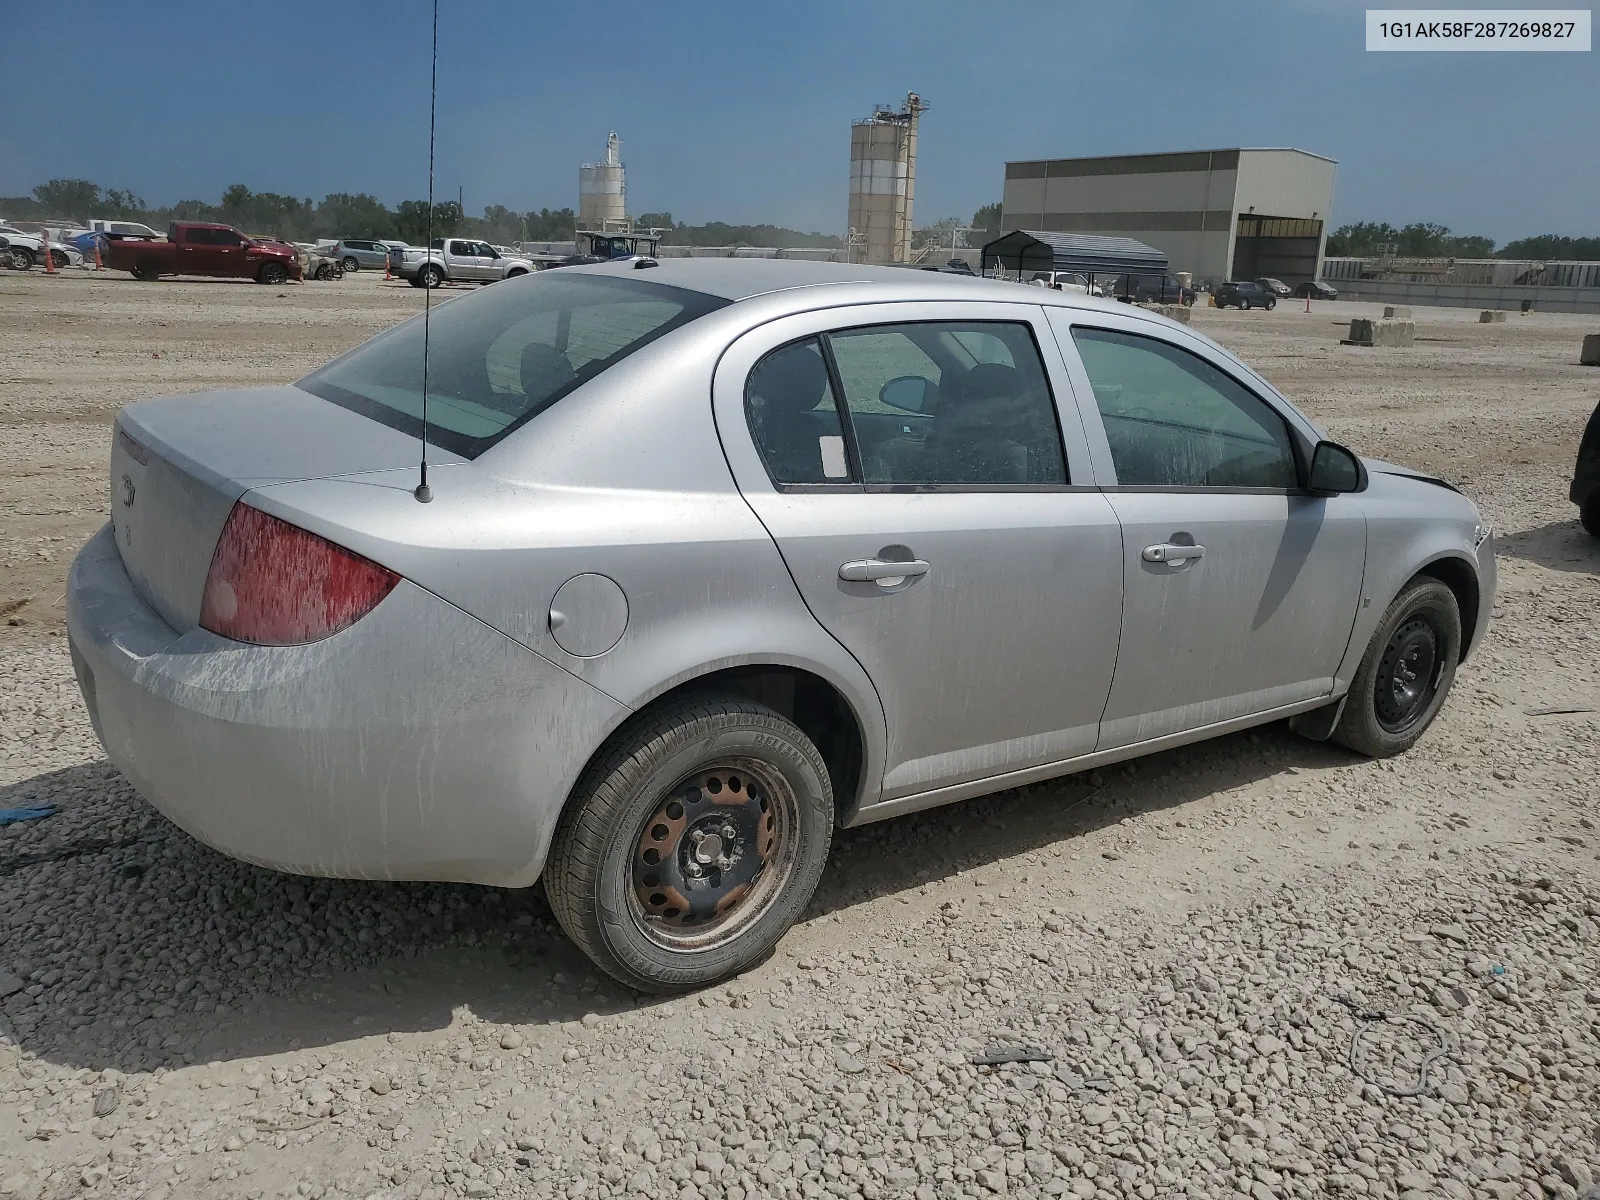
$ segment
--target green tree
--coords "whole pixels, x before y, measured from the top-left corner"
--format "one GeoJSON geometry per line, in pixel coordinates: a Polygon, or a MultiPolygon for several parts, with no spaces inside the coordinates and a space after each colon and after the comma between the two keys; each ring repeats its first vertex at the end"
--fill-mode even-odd
{"type": "Polygon", "coordinates": [[[1001,222],[1002,204],[997,202],[980,207],[974,214],[971,223],[972,228],[993,234],[998,234],[1001,230],[1001,222]]]}
{"type": "Polygon", "coordinates": [[[392,236],[394,217],[387,207],[368,193],[334,193],[326,195],[317,207],[315,225],[319,235],[334,238],[355,238],[380,239],[392,236]]]}
{"type": "MultiPolygon", "coordinates": [[[[395,236],[417,245],[426,244],[429,232],[429,208],[426,200],[408,200],[401,203],[396,210],[394,220],[395,236]]],[[[432,237],[438,238],[451,236],[459,232],[463,221],[460,205],[453,201],[434,203],[432,218],[432,237]]]]}
{"type": "Polygon", "coordinates": [[[1399,243],[1401,231],[1385,222],[1359,222],[1339,227],[1327,239],[1326,254],[1335,257],[1374,257],[1381,253],[1382,245],[1399,243]]]}
{"type": "Polygon", "coordinates": [[[913,231],[912,250],[919,250],[929,247],[949,247],[956,232],[961,227],[958,217],[951,216],[941,219],[933,224],[913,231]]]}
{"type": "Polygon", "coordinates": [[[149,213],[150,209],[145,200],[128,190],[106,189],[100,204],[100,215],[113,218],[134,219],[149,213]]]}
{"type": "Polygon", "coordinates": [[[53,179],[33,188],[33,195],[40,207],[49,215],[82,219],[98,214],[100,206],[100,187],[92,181],[80,179],[53,179]]]}
{"type": "Polygon", "coordinates": [[[1600,237],[1572,237],[1550,234],[1545,234],[1519,239],[1508,244],[1498,251],[1498,256],[1510,259],[1553,260],[1591,260],[1600,259],[1600,237]]]}
{"type": "Polygon", "coordinates": [[[635,220],[636,227],[650,229],[660,229],[664,231],[669,231],[675,228],[675,222],[673,216],[670,212],[651,212],[642,215],[635,220]]]}

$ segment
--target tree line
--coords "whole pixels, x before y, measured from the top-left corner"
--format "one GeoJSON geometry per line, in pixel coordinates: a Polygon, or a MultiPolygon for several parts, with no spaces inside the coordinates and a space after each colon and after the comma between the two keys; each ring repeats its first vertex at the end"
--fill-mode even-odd
{"type": "Polygon", "coordinates": [[[1433,223],[1412,223],[1398,229],[1385,222],[1359,222],[1339,227],[1327,237],[1326,254],[1332,257],[1377,257],[1392,245],[1399,256],[1421,258],[1455,258],[1478,259],[1493,257],[1521,260],[1600,260],[1600,237],[1571,237],[1547,234],[1517,239],[1497,249],[1492,239],[1475,235],[1466,236],[1456,235],[1446,226],[1433,223]]]}
{"type": "MultiPolygon", "coordinates": [[[[392,209],[368,193],[331,193],[319,201],[269,192],[255,192],[240,183],[226,188],[217,204],[192,198],[169,206],[153,206],[129,190],[105,189],[90,180],[54,179],[33,188],[31,197],[0,197],[0,214],[12,219],[77,221],[98,218],[138,221],[158,229],[178,220],[219,222],[233,225],[246,232],[300,242],[339,238],[398,239],[419,245],[427,239],[430,205],[423,199],[402,201],[392,209]]],[[[577,216],[572,208],[515,210],[499,204],[486,206],[482,217],[467,216],[455,200],[434,203],[432,227],[434,237],[461,235],[498,243],[573,240],[577,216]]],[[[738,225],[715,221],[697,226],[676,222],[670,212],[646,213],[635,223],[664,230],[664,242],[689,245],[840,246],[843,239],[829,234],[808,233],[771,225],[738,225]]]]}

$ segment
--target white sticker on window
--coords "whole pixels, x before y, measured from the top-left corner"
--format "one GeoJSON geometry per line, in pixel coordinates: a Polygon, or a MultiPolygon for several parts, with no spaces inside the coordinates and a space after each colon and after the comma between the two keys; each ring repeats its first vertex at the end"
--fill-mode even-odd
{"type": "Polygon", "coordinates": [[[843,437],[839,435],[821,435],[819,439],[819,449],[824,474],[828,479],[848,478],[849,470],[846,458],[843,437]]]}

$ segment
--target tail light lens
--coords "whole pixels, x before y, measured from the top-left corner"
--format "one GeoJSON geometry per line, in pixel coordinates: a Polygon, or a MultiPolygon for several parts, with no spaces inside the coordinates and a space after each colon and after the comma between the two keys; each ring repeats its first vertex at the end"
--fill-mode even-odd
{"type": "Polygon", "coordinates": [[[235,503],[224,526],[211,563],[203,595],[200,624],[212,632],[237,641],[263,645],[295,645],[319,640],[351,625],[375,607],[394,587],[401,577],[366,558],[243,503],[235,503]]]}

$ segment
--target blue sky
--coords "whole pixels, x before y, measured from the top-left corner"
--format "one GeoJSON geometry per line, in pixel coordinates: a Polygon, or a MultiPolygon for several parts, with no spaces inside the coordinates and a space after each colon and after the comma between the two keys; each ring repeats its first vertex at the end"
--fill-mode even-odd
{"type": "MultiPolygon", "coordinates": [[[[1293,145],[1339,159],[1333,219],[1434,220],[1502,242],[1529,233],[1600,234],[1600,160],[1591,147],[1600,122],[1600,60],[1591,54],[1370,54],[1364,51],[1363,7],[1354,3],[1233,0],[1103,3],[912,0],[580,4],[442,0],[437,191],[442,198],[463,187],[468,209],[576,206],[576,166],[600,157],[609,128],[623,136],[631,211],[667,210],[686,221],[764,222],[836,232],[845,224],[849,121],[915,88],[933,104],[923,119],[916,220],[919,225],[999,199],[1006,159],[1243,146],[1293,145]]],[[[191,197],[214,200],[228,183],[319,198],[331,191],[370,191],[389,203],[425,194],[429,5],[423,0],[244,3],[227,0],[80,0],[69,8],[7,2],[8,45],[55,48],[48,54],[9,53],[0,99],[0,194],[22,194],[49,177],[84,177],[164,203],[191,197]]]]}

